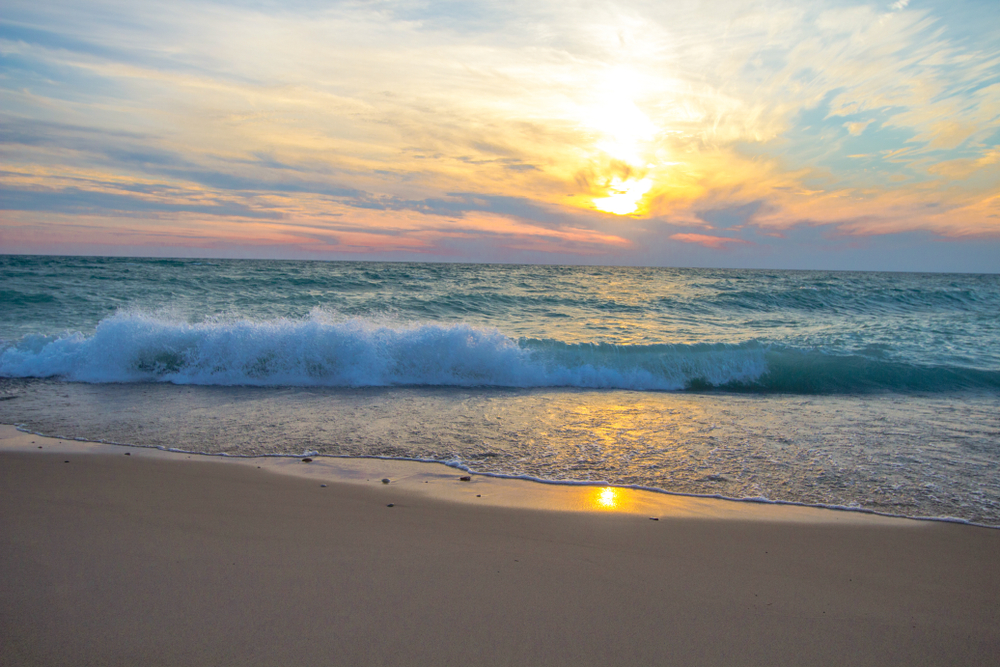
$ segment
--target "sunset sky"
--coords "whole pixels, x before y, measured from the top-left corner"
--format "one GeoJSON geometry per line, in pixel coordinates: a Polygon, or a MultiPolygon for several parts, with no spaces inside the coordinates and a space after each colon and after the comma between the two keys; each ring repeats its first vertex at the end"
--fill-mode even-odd
{"type": "Polygon", "coordinates": [[[1000,4],[995,0],[865,2],[789,1],[518,2],[117,1],[5,0],[0,15],[0,253],[620,264],[631,265],[977,271],[1000,272],[1000,4]]]}

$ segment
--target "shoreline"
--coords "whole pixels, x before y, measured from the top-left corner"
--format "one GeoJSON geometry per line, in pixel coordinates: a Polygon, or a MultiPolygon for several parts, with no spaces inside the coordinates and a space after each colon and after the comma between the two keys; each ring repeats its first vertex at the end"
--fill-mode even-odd
{"type": "Polygon", "coordinates": [[[170,461],[182,456],[189,460],[224,461],[239,465],[249,465],[280,474],[338,483],[369,483],[389,476],[392,482],[442,500],[516,508],[567,511],[589,511],[749,520],[815,522],[849,522],[868,518],[966,525],[972,527],[1000,530],[1000,526],[994,526],[951,517],[913,516],[887,513],[860,507],[809,504],[800,502],[675,492],[657,488],[611,484],[599,481],[554,480],[476,471],[441,461],[373,456],[333,456],[304,451],[301,455],[283,454],[252,456],[207,453],[189,450],[42,435],[13,425],[0,424],[0,451],[31,452],[41,448],[29,440],[38,439],[47,450],[70,454],[76,453],[121,454],[123,449],[150,454],[154,452],[170,461]],[[490,494],[477,494],[475,502],[468,490],[487,483],[490,494]],[[454,485],[450,483],[469,475],[471,484],[454,485]],[[305,457],[311,460],[309,465],[300,464],[305,457]]]}
{"type": "Polygon", "coordinates": [[[708,665],[900,665],[991,664],[1000,649],[1000,532],[970,525],[885,518],[867,514],[633,492],[602,509],[595,489],[476,477],[467,482],[445,466],[376,459],[340,467],[335,480],[327,468],[350,461],[265,461],[177,454],[154,449],[51,440],[3,427],[0,438],[0,663],[14,665],[145,664],[294,665],[598,665],[619,664],[708,665]],[[360,463],[380,465],[389,485],[360,463]]]}

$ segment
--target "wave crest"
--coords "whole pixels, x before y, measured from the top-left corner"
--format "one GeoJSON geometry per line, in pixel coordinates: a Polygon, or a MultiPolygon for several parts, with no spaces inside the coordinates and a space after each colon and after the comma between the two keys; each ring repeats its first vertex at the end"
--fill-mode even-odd
{"type": "Polygon", "coordinates": [[[290,386],[463,386],[608,388],[646,390],[715,389],[817,393],[893,390],[941,390],[978,387],[1000,388],[999,372],[949,367],[923,367],[854,355],[827,354],[820,350],[799,350],[750,342],[737,344],[653,345],[570,344],[554,340],[512,339],[498,330],[463,324],[411,324],[362,318],[338,319],[318,310],[302,320],[212,320],[194,324],[150,313],[122,312],[102,321],[91,336],[73,333],[57,337],[29,335],[0,351],[0,377],[50,377],[83,382],[167,382],[179,384],[290,386]]]}
{"type": "Polygon", "coordinates": [[[751,382],[766,369],[762,348],[753,349],[736,346],[662,346],[569,345],[555,341],[510,338],[497,330],[461,324],[401,324],[358,318],[335,321],[320,311],[304,319],[209,321],[193,324],[144,313],[119,313],[101,322],[92,336],[73,333],[59,337],[27,336],[0,353],[0,375],[7,377],[56,377],[71,381],[94,382],[162,381],[180,384],[374,386],[427,385],[530,387],[553,386],[677,390],[700,378],[716,386],[735,381],[751,382]]]}

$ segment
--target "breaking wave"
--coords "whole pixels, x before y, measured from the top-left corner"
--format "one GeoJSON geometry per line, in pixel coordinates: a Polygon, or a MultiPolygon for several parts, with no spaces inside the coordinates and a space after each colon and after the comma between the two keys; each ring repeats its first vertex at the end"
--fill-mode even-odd
{"type": "Polygon", "coordinates": [[[214,320],[193,324],[150,313],[121,312],[100,322],[93,334],[69,333],[58,336],[29,335],[0,347],[0,377],[56,378],[75,382],[166,382],[178,384],[288,386],[423,386],[565,387],[649,390],[715,390],[817,393],[881,391],[936,391],[977,388],[1000,389],[1000,371],[948,366],[922,366],[859,355],[837,354],[819,349],[800,349],[752,341],[741,343],[626,345],[602,344],[569,344],[550,339],[512,338],[497,330],[462,324],[410,324],[365,318],[335,319],[319,310],[304,319],[214,320]]]}

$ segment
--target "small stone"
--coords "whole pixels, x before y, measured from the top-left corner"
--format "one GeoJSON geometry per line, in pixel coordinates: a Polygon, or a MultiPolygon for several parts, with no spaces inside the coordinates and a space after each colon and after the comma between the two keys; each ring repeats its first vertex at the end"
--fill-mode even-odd
{"type": "Polygon", "coordinates": [[[39,449],[42,449],[42,446],[38,446],[39,449]]]}
{"type": "Polygon", "coordinates": [[[394,507],[394,504],[393,503],[389,503],[388,505],[387,503],[387,507],[394,507]]]}
{"type": "Polygon", "coordinates": [[[328,487],[327,486],[326,484],[321,484],[320,486],[324,488],[328,487]]]}
{"type": "Polygon", "coordinates": [[[477,496],[475,497],[480,498],[481,496],[481,494],[477,494],[477,496]]]}
{"type": "Polygon", "coordinates": [[[383,484],[388,484],[390,483],[390,479],[388,478],[384,478],[381,480],[383,484]]]}
{"type": "Polygon", "coordinates": [[[471,481],[471,477],[469,476],[462,476],[461,478],[460,476],[460,481],[471,481]]]}
{"type": "Polygon", "coordinates": [[[123,455],[128,456],[130,456],[130,454],[131,453],[127,452],[123,455]]]}
{"type": "Polygon", "coordinates": [[[649,517],[649,519],[654,521],[658,521],[660,519],[657,517],[649,517]]]}
{"type": "Polygon", "coordinates": [[[68,463],[70,462],[69,460],[65,460],[64,463],[68,463]]]}
{"type": "Polygon", "coordinates": [[[303,462],[306,463],[310,463],[314,460],[311,458],[307,457],[300,460],[303,462]]]}

